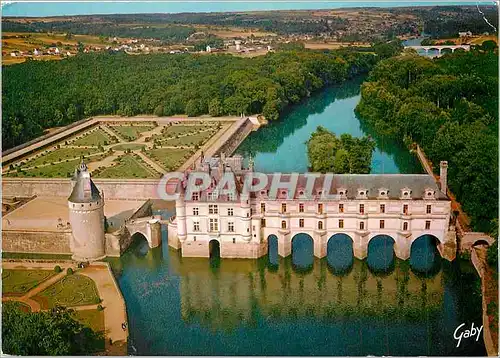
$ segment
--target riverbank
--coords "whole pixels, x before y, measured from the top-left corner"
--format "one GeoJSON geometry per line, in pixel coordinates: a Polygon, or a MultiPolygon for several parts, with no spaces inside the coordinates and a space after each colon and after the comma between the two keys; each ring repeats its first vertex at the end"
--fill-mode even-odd
{"type": "Polygon", "coordinates": [[[482,305],[483,315],[482,313],[483,327],[483,338],[488,356],[499,356],[498,345],[498,319],[496,319],[491,310],[498,310],[498,279],[492,269],[487,262],[487,250],[485,246],[473,247],[471,254],[471,260],[473,265],[480,276],[481,284],[482,305]]]}

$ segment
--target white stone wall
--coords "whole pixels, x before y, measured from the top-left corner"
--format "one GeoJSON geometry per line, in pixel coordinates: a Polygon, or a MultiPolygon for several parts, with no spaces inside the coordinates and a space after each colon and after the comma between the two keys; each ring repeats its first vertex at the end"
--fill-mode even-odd
{"type": "Polygon", "coordinates": [[[254,258],[267,254],[267,238],[271,235],[278,236],[278,251],[281,256],[288,256],[291,252],[291,241],[296,234],[303,233],[310,235],[314,242],[314,255],[320,258],[326,256],[328,240],[336,234],[347,234],[353,241],[354,255],[361,260],[366,257],[370,240],[379,235],[388,235],[394,239],[396,255],[403,260],[409,258],[412,243],[422,235],[434,235],[442,246],[446,243],[451,207],[451,202],[444,200],[350,200],[322,202],[318,201],[284,200],[271,200],[256,198],[247,205],[244,199],[237,202],[216,202],[190,201],[185,203],[186,240],[182,242],[183,256],[209,256],[209,241],[218,240],[221,248],[221,257],[239,257],[254,258]],[[209,222],[210,218],[218,220],[218,232],[209,232],[209,222]],[[217,205],[218,214],[209,214],[209,205],[217,205]],[[234,222],[234,232],[228,232],[228,222],[234,222]],[[323,203],[323,213],[318,212],[318,203],[323,203]],[[360,213],[359,204],[364,204],[364,214],[360,213]],[[286,213],[282,213],[282,203],[286,203],[286,213]],[[299,203],[304,204],[304,212],[299,211],[299,203]],[[339,212],[339,204],[344,204],[344,212],[339,212]],[[408,205],[407,214],[403,213],[403,205],[408,205]],[[426,213],[427,205],[431,205],[431,214],[426,213]],[[380,204],[385,204],[385,213],[381,212],[380,204]],[[265,203],[265,212],[261,212],[261,203],[265,203]],[[199,231],[194,231],[196,221],[199,225],[199,231]],[[403,230],[404,222],[408,223],[408,230],[403,230]],[[233,211],[233,217],[227,214],[231,207],[233,211]],[[261,227],[261,219],[265,219],[265,227],[261,227]],[[339,220],[343,220],[343,228],[339,228],[339,220]],[[384,220],[384,228],[380,228],[380,220],[384,220]],[[300,219],[304,219],[304,226],[300,227],[300,219]],[[426,229],[426,221],[430,221],[430,228],[426,229]],[[364,229],[360,230],[360,222],[364,222],[364,229]],[[286,223],[286,228],[282,230],[282,221],[286,223]],[[317,224],[321,221],[323,225],[321,230],[317,224]],[[252,214],[250,220],[247,218],[251,209],[252,214]],[[195,209],[199,210],[197,215],[193,215],[195,209]]]}

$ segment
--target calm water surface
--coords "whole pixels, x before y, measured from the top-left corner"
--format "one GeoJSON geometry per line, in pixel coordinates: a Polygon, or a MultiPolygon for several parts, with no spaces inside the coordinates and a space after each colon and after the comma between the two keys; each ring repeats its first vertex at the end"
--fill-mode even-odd
{"type": "MultiPolygon", "coordinates": [[[[292,244],[292,255],[285,259],[277,257],[277,241],[270,236],[269,255],[258,260],[219,260],[184,258],[168,247],[165,231],[162,246],[148,251],[147,242],[139,240],[121,258],[110,260],[127,304],[130,336],[128,353],[142,355],[445,355],[482,355],[486,353],[482,341],[464,340],[457,349],[453,333],[461,323],[481,325],[481,300],[475,289],[479,279],[470,264],[457,262],[450,263],[440,258],[431,239],[425,236],[413,243],[410,260],[400,261],[394,257],[391,239],[380,237],[370,242],[367,260],[353,259],[351,240],[339,234],[328,241],[328,256],[321,260],[313,258],[312,242],[305,233],[297,235],[292,244]]],[[[308,168],[304,142],[319,124],[339,134],[346,132],[358,136],[369,134],[352,112],[359,99],[359,80],[343,86],[326,90],[292,108],[282,121],[274,123],[250,136],[238,150],[243,153],[255,156],[257,170],[274,171],[304,171],[308,168]]],[[[372,161],[372,173],[416,173],[422,170],[413,156],[393,143],[376,138],[377,150],[372,161]]],[[[175,213],[165,210],[158,212],[166,218],[175,213]]]]}
{"type": "Polygon", "coordinates": [[[308,168],[307,149],[306,142],[319,125],[339,135],[347,133],[357,137],[368,135],[372,136],[376,141],[377,146],[372,158],[371,173],[423,173],[422,169],[417,159],[404,148],[391,141],[377,137],[372,131],[361,123],[354,112],[356,106],[360,99],[360,88],[363,78],[358,78],[339,86],[329,88],[313,95],[298,105],[294,106],[277,122],[272,122],[268,125],[249,135],[236,152],[243,155],[247,158],[251,155],[254,159],[256,171],[269,172],[306,172],[308,168]]]}

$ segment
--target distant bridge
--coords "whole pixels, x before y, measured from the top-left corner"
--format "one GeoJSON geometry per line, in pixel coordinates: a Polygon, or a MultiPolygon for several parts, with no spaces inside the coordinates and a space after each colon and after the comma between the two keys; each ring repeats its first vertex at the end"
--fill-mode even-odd
{"type": "Polygon", "coordinates": [[[421,50],[425,51],[425,54],[428,55],[430,50],[438,51],[438,55],[433,55],[433,57],[439,57],[443,55],[445,53],[442,51],[446,49],[451,50],[452,54],[456,49],[462,49],[466,51],[470,51],[470,45],[438,45],[420,46],[414,45],[416,46],[407,46],[403,47],[406,49],[408,48],[413,49],[417,51],[421,50]]]}

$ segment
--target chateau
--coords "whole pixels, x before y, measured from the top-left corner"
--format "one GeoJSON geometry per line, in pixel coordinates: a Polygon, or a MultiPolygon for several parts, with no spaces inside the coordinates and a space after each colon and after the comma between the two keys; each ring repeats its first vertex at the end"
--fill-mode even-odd
{"type": "MultiPolygon", "coordinates": [[[[432,235],[437,240],[439,253],[448,260],[454,260],[456,249],[456,238],[454,226],[450,225],[451,203],[446,194],[447,178],[447,162],[440,162],[440,181],[439,186],[431,175],[423,174],[355,174],[333,175],[329,189],[330,196],[325,196],[323,192],[327,175],[318,175],[312,190],[312,196],[305,196],[308,175],[300,174],[294,190],[286,184],[292,175],[281,175],[281,187],[277,193],[277,199],[269,197],[271,185],[269,184],[258,192],[245,193],[242,189],[244,175],[253,171],[252,161],[244,169],[241,155],[227,158],[222,154],[220,158],[200,158],[193,169],[210,175],[211,183],[209,187],[188,197],[181,184],[180,194],[176,202],[176,216],[171,219],[168,225],[168,241],[170,246],[180,249],[183,257],[210,257],[214,249],[219,249],[221,258],[256,258],[266,255],[271,237],[277,237],[279,255],[285,257],[291,254],[293,237],[298,234],[308,234],[314,242],[314,255],[319,258],[327,256],[327,244],[330,239],[334,240],[337,234],[346,234],[352,239],[354,256],[359,259],[367,257],[369,241],[380,235],[387,235],[393,239],[396,256],[401,259],[409,259],[412,243],[423,235],[432,235]],[[219,195],[217,185],[222,176],[228,174],[235,177],[236,195],[219,195]]],[[[187,180],[191,174],[186,172],[187,180]]],[[[267,182],[271,183],[271,174],[267,182]]]]}

